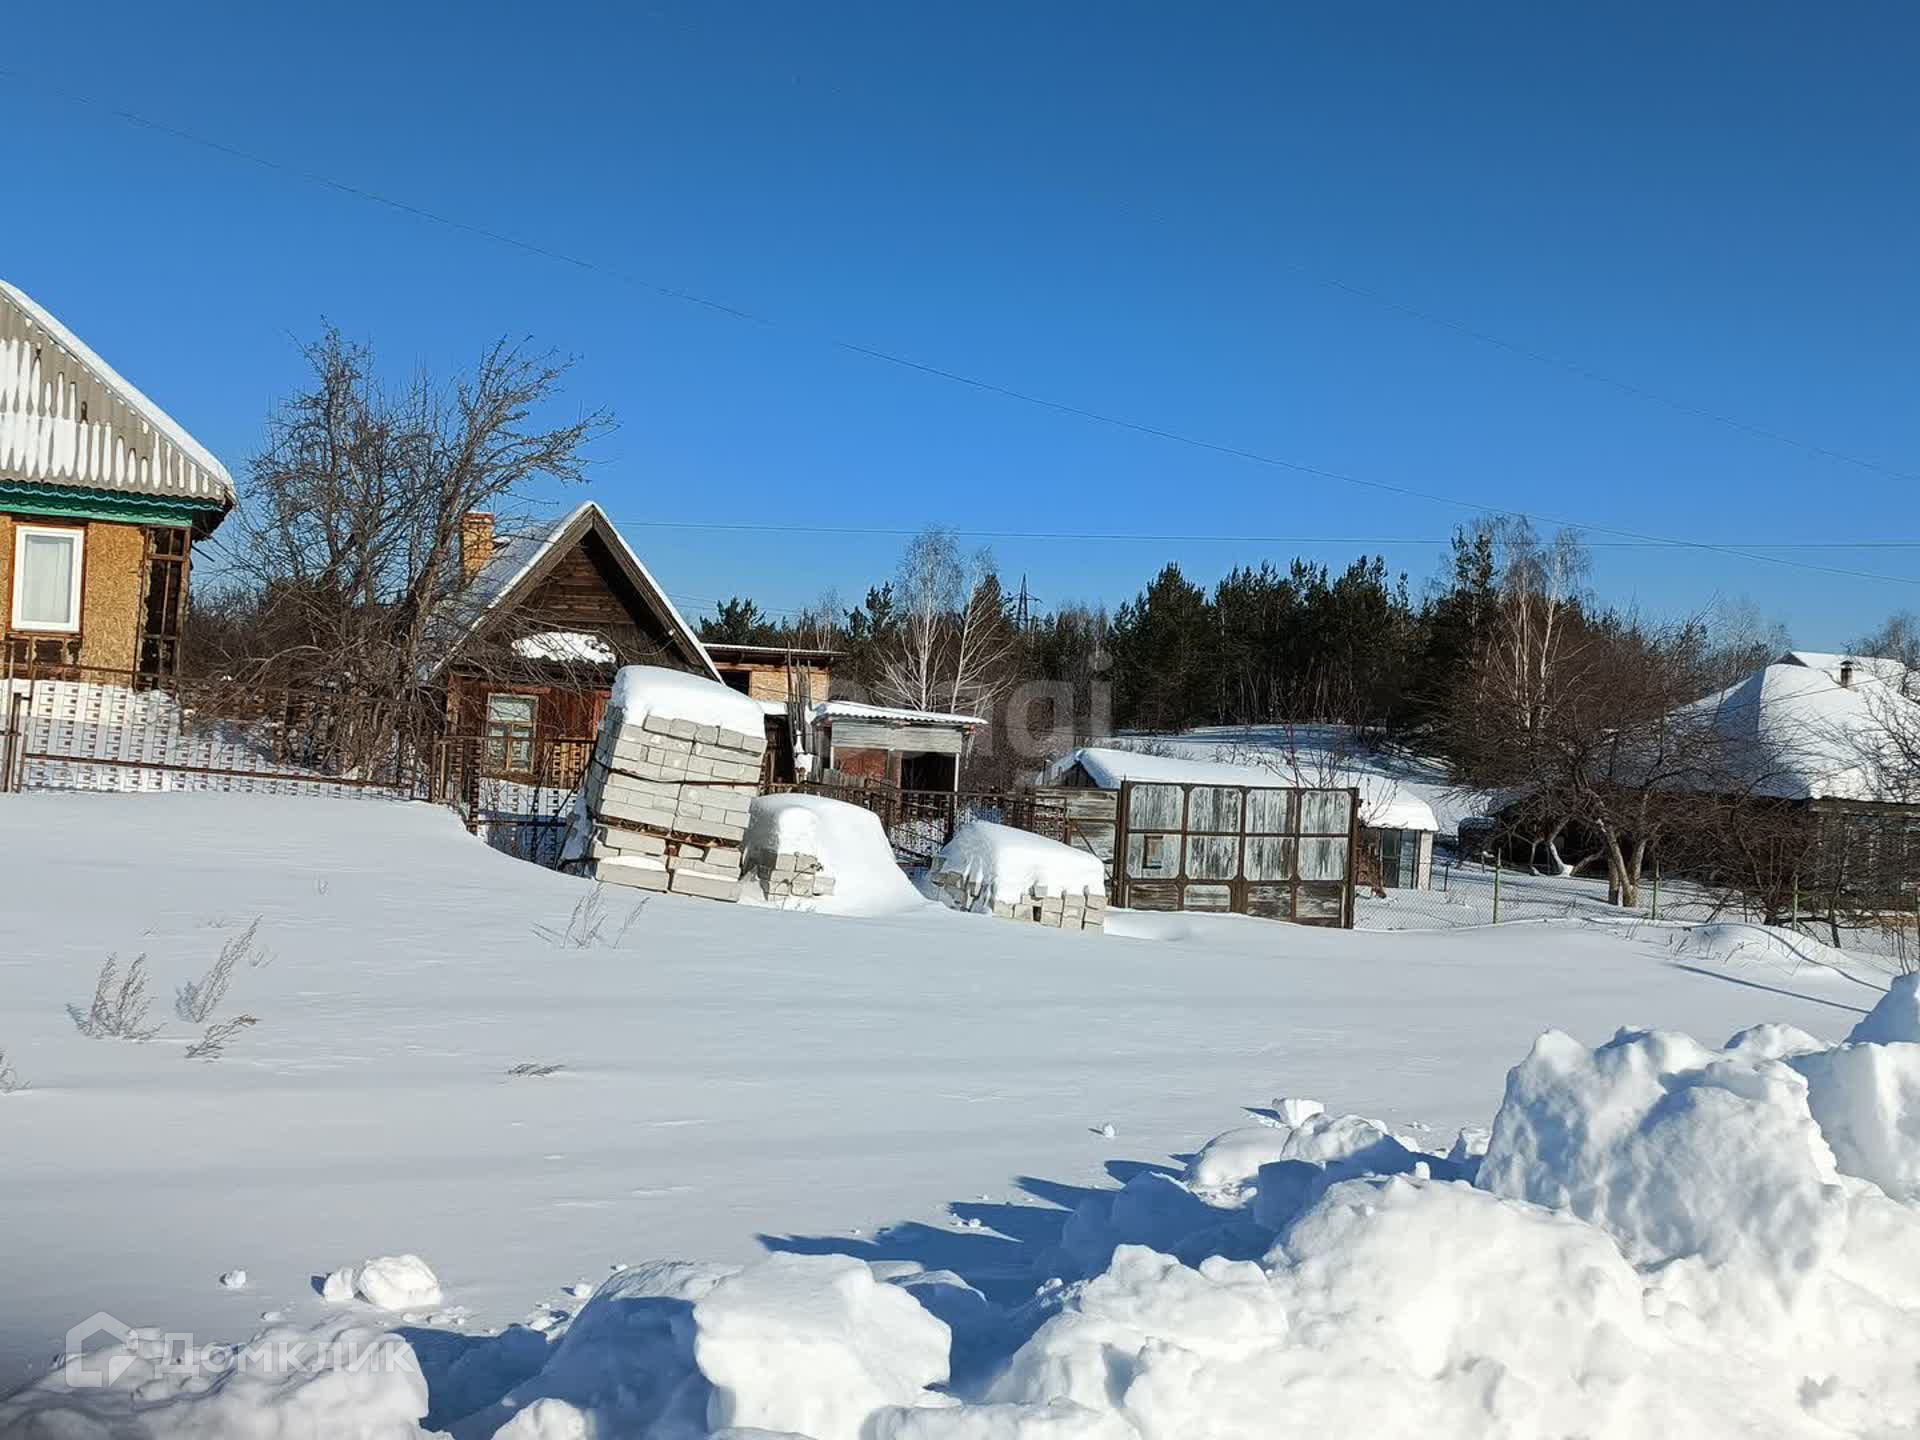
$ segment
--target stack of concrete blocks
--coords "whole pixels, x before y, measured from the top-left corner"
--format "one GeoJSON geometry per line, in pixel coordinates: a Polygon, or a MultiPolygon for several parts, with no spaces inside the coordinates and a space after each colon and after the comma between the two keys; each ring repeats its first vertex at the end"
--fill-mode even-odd
{"type": "Polygon", "coordinates": [[[749,849],[745,858],[745,873],[761,885],[767,898],[776,903],[827,897],[834,893],[835,880],[816,855],[798,852],[773,852],[749,849]]]}
{"type": "Polygon", "coordinates": [[[735,901],[742,870],[742,842],[753,797],[757,794],[765,748],[765,737],[651,713],[640,723],[619,722],[610,710],[583,782],[582,795],[590,823],[585,852],[595,878],[610,884],[735,901]]]}
{"type": "Polygon", "coordinates": [[[1100,891],[1060,891],[1038,882],[1012,902],[991,899],[984,884],[971,880],[962,872],[950,870],[932,875],[931,884],[943,892],[952,908],[993,914],[995,918],[1065,930],[1104,931],[1107,896],[1100,891]]]}

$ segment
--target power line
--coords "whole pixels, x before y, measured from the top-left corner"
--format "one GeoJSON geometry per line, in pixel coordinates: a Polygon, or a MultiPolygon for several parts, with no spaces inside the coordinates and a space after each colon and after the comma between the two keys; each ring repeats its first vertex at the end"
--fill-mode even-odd
{"type": "MultiPolygon", "coordinates": [[[[1450,546],[1454,537],[1151,533],[1147,532],[1081,532],[1051,529],[1027,531],[936,526],[958,537],[971,539],[1040,541],[1133,542],[1168,544],[1242,544],[1324,546],[1450,546]]],[[[683,521],[620,517],[616,523],[625,527],[737,533],[810,534],[884,538],[912,538],[925,528],[749,522],[683,521]]],[[[1893,540],[1783,541],[1728,540],[1698,543],[1750,549],[1843,550],[1865,549],[1920,550],[1920,539],[1893,540]]],[[[1581,542],[1589,549],[1663,549],[1682,542],[1648,539],[1581,542]]]]}
{"type": "Polygon", "coordinates": [[[1887,583],[1920,585],[1920,579],[1815,563],[1721,544],[1665,536],[1460,498],[1289,459],[1046,397],[875,347],[783,325],[768,317],[676,287],[667,286],[572,254],[450,216],[174,126],[92,97],[45,87],[17,71],[0,68],[0,75],[70,104],[101,110],[127,123],[421,219],[609,278],[661,297],[673,299],[752,324],[803,335],[821,345],[1018,402],[1114,428],[1296,474],[1475,512],[1494,513],[1641,542],[1653,546],[1686,549],[1814,572],[1887,583]]]}
{"type": "Polygon", "coordinates": [[[1905,482],[1920,483],[1920,475],[1897,470],[1849,453],[1804,440],[1648,388],[1566,358],[1503,337],[1468,324],[1331,276],[1308,274],[1314,282],[1406,316],[1547,367],[1559,369],[1585,381],[1610,387],[1630,396],[1739,431],[1748,435],[1905,482]]]}

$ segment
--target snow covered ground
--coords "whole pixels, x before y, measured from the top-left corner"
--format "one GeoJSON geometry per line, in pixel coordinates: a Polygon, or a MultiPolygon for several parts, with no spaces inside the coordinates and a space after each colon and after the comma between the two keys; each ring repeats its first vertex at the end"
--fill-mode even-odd
{"type": "MultiPolygon", "coordinates": [[[[1366,1415],[1381,1434],[1419,1417],[1435,1434],[1679,1424],[1684,1433],[1846,1433],[1916,1424],[1910,1368],[1880,1367],[1888,1316],[1920,1302],[1910,1210],[1854,1176],[1913,1182],[1920,1078],[1896,1043],[1811,1057],[1832,1154],[1807,1120],[1807,1084],[1765,1057],[1839,1042],[1879,999],[1887,977],[1835,972],[1793,951],[1659,929],[1548,923],[1440,933],[1329,932],[1226,917],[1113,915],[1106,936],[1069,935],[926,907],[878,917],[826,916],[656,896],[636,918],[622,895],[582,918],[586,884],[496,855],[428,806],[262,797],[38,795],[0,797],[7,940],[0,957],[0,1050],[31,1089],[0,1096],[0,1394],[45,1372],[68,1328],[95,1311],[216,1341],[270,1330],[373,1335],[398,1322],[426,1377],[302,1391],[321,1419],[275,1433],[411,1435],[420,1410],[463,1435],[585,1436],[570,1405],[644,1404],[662,1436],[733,1424],[877,1440],[1090,1440],[1276,1433],[1276,1404],[1322,1435],[1366,1415]],[[146,956],[160,1034],[146,1043],[82,1037],[70,1019],[107,955],[146,956]],[[258,918],[220,1014],[257,1017],[213,1062],[185,1058],[204,1026],[174,1018],[174,993],[258,918]],[[1588,1053],[1623,1025],[1655,1025],[1715,1043],[1758,1022],[1785,1022],[1727,1061],[1671,1039],[1588,1053]],[[326,1276],[404,1280],[410,1319],[322,1298],[326,1276]],[[1766,1347],[1818,1323],[1851,1343],[1783,1369],[1766,1347]],[[1568,1032],[1529,1061],[1527,1103],[1493,1126],[1507,1072],[1548,1028],[1568,1032]],[[1497,1186],[1447,1185],[1473,1168],[1461,1127],[1495,1128],[1497,1186]],[[1708,1158],[1729,1167],[1717,1201],[1684,1189],[1708,1158]],[[926,1409],[950,1367],[967,1409],[926,1409]],[[1352,1182],[1311,1203],[1341,1175],[1400,1168],[1408,1179],[1352,1182]],[[1678,1074],[1689,1099],[1662,1108],[1653,1078],[1678,1074]],[[1208,1167],[1184,1169],[1209,1135],[1272,1130],[1216,1143],[1208,1167]],[[1133,1239],[1182,1254],[1202,1267],[1117,1245],[1133,1239]],[[1826,1299],[1827,1274],[1867,1282],[1826,1299]],[[1287,1254],[1252,1265],[1288,1226],[1287,1254]]],[[[151,1433],[256,1434],[241,1384],[175,1415],[157,1379],[151,1433]]]]}

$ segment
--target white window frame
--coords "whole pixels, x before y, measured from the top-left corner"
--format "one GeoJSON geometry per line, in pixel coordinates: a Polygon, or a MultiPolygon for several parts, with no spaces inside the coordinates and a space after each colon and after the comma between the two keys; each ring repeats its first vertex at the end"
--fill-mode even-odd
{"type": "Polygon", "coordinates": [[[81,527],[40,525],[17,523],[12,573],[11,628],[19,632],[62,634],[78,634],[81,629],[81,606],[84,570],[85,529],[81,527]],[[21,612],[24,589],[25,556],[28,538],[35,535],[56,537],[71,540],[73,547],[73,561],[70,584],[69,612],[73,618],[70,624],[25,621],[21,612]]]}

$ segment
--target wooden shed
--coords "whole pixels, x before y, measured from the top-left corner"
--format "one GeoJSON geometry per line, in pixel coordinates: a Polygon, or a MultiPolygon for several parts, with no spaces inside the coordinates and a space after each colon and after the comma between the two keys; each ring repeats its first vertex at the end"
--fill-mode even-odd
{"type": "Polygon", "coordinates": [[[882,706],[832,699],[813,708],[812,723],[814,752],[822,768],[862,780],[879,780],[905,791],[957,792],[960,763],[972,735],[988,722],[979,717],[882,706]]]}

